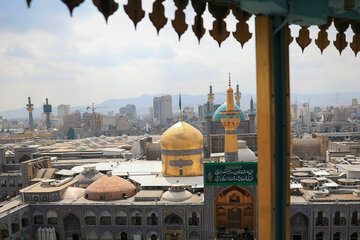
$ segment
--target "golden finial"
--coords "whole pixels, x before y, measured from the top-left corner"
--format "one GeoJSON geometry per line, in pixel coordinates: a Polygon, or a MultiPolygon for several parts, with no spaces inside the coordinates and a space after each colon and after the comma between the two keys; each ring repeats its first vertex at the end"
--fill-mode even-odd
{"type": "Polygon", "coordinates": [[[231,87],[231,86],[230,73],[229,74],[229,87],[231,87]]]}

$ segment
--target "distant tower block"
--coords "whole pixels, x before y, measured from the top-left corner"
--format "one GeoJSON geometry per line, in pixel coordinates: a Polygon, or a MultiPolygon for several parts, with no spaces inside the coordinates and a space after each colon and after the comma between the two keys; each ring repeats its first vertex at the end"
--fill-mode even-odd
{"type": "Polygon", "coordinates": [[[236,101],[236,105],[240,107],[241,93],[239,90],[239,84],[237,84],[236,87],[235,97],[236,101]]]}
{"type": "Polygon", "coordinates": [[[221,121],[225,129],[225,161],[228,162],[234,162],[238,161],[237,135],[236,131],[238,126],[240,122],[240,111],[236,111],[235,109],[234,102],[233,89],[231,88],[230,73],[229,74],[229,87],[227,90],[227,94],[226,111],[222,111],[221,114],[221,121]]]}
{"type": "Polygon", "coordinates": [[[28,104],[25,106],[28,108],[26,108],[29,113],[29,127],[30,131],[33,131],[34,130],[33,119],[33,113],[32,115],[33,110],[34,110],[32,102],[31,104],[31,99],[32,98],[28,97],[28,104]]]}
{"type": "Polygon", "coordinates": [[[43,104],[43,110],[46,115],[46,123],[47,129],[50,129],[51,127],[50,114],[52,111],[52,107],[49,103],[48,105],[48,98],[46,98],[46,102],[44,106],[43,104]]]}
{"type": "Polygon", "coordinates": [[[250,120],[249,123],[249,132],[251,133],[255,133],[255,122],[256,112],[254,108],[254,105],[252,97],[251,96],[250,105],[250,109],[248,113],[249,119],[250,120]]]}

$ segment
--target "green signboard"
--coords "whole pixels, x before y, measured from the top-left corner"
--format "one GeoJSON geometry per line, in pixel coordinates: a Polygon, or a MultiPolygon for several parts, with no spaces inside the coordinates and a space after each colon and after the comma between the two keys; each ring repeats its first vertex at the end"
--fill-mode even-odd
{"type": "Polygon", "coordinates": [[[207,185],[257,185],[257,162],[234,162],[230,163],[204,163],[204,184],[207,185]]]}

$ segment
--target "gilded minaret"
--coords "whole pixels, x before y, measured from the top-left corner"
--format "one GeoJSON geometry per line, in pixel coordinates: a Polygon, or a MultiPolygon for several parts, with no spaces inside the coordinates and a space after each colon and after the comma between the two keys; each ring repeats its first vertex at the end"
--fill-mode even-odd
{"type": "Polygon", "coordinates": [[[241,93],[239,90],[239,84],[236,85],[236,90],[235,95],[236,105],[240,107],[241,93]]]}
{"type": "Polygon", "coordinates": [[[31,104],[31,99],[32,98],[28,97],[28,104],[25,106],[28,108],[26,108],[29,113],[29,127],[30,131],[33,131],[34,130],[33,119],[33,113],[32,113],[34,109],[32,102],[31,104]]]}
{"type": "Polygon", "coordinates": [[[240,122],[240,111],[236,111],[235,109],[234,102],[233,90],[231,87],[230,72],[229,74],[229,87],[227,90],[227,94],[226,111],[221,112],[222,118],[221,116],[221,121],[225,129],[225,158],[226,162],[236,162],[238,159],[237,138],[237,134],[236,131],[238,126],[240,122]]]}

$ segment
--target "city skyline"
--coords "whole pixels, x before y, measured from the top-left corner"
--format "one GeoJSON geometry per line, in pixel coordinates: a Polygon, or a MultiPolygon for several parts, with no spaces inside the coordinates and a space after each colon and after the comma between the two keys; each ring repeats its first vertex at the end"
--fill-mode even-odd
{"type": "MultiPolygon", "coordinates": [[[[173,17],[171,12],[166,12],[169,21],[158,37],[154,29],[148,27],[152,23],[146,18],[137,25],[137,32],[122,10],[110,17],[107,26],[102,16],[98,14],[91,2],[87,1],[81,7],[74,10],[73,18],[69,18],[66,6],[60,2],[39,1],[32,2],[31,10],[27,9],[25,2],[11,2],[7,1],[0,3],[0,18],[3,24],[0,28],[0,37],[5,40],[0,42],[0,76],[1,80],[0,101],[7,103],[0,106],[0,111],[21,108],[24,104],[23,97],[32,96],[35,105],[41,105],[46,97],[50,97],[53,104],[67,103],[73,105],[84,105],[89,104],[89,96],[93,97],[90,102],[102,102],[110,98],[133,97],[148,93],[153,94],[164,92],[171,94],[204,94],[207,87],[211,82],[215,89],[223,90],[223,85],[227,80],[227,73],[231,71],[234,84],[239,83],[241,92],[255,92],[256,83],[255,74],[254,39],[250,40],[243,49],[234,39],[230,39],[219,48],[207,32],[199,45],[192,35],[185,33],[179,43],[175,32],[171,31],[169,22],[173,17]],[[148,41],[143,43],[144,35],[148,41]]],[[[358,60],[348,48],[343,51],[341,61],[333,45],[323,52],[332,58],[322,58],[313,41],[303,54],[300,48],[293,43],[290,46],[290,59],[291,91],[295,93],[306,92],[311,93],[350,92],[356,84],[356,76],[360,73],[360,69],[356,67],[358,60]],[[314,79],[324,79],[321,81],[314,81],[314,79]],[[338,72],[339,67],[344,71],[338,72]],[[337,81],[341,77],[343,81],[337,81]],[[327,71],[322,70],[326,67],[327,71]]],[[[229,32],[235,28],[235,19],[231,14],[227,19],[229,32]]],[[[207,28],[211,25],[212,17],[208,14],[204,14],[204,21],[207,28]]],[[[335,38],[334,27],[330,26],[329,38],[332,42],[335,38]]],[[[193,21],[193,14],[190,10],[186,20],[190,25],[193,21]]],[[[310,27],[310,35],[317,36],[317,27],[310,27]]],[[[152,7],[150,2],[144,2],[143,8],[147,10],[152,7]]],[[[253,19],[249,19],[250,31],[254,34],[253,19]]],[[[298,28],[294,27],[293,36],[296,37],[298,28]]],[[[352,38],[352,34],[347,34],[348,39],[352,38]]]]}

